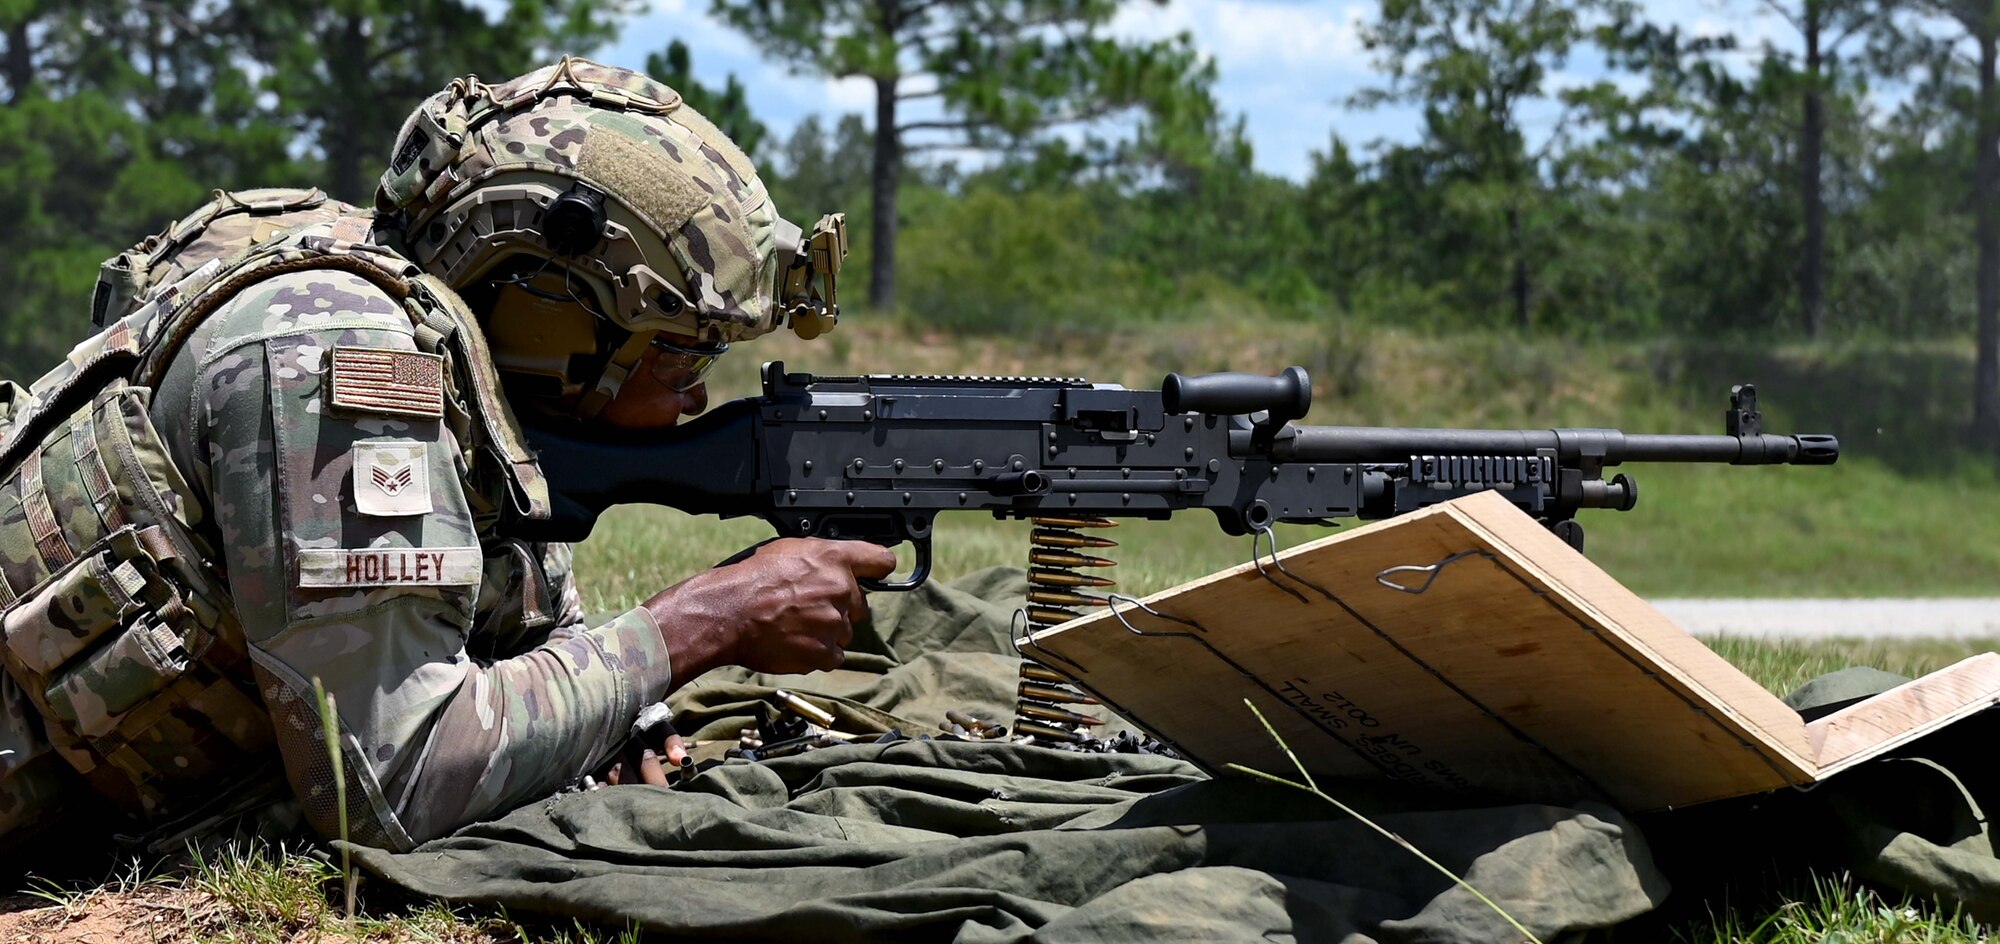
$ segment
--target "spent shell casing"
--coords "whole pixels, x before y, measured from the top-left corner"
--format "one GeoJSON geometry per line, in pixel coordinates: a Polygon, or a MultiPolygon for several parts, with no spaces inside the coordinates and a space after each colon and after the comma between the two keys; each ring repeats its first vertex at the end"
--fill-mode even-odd
{"type": "Polygon", "coordinates": [[[771,697],[783,708],[822,728],[832,728],[835,723],[835,717],[828,711],[787,690],[774,690],[771,697]]]}
{"type": "Polygon", "coordinates": [[[986,724],[970,713],[955,709],[950,709],[945,712],[947,722],[970,728],[975,728],[986,724]]]}
{"type": "Polygon", "coordinates": [[[1020,716],[1069,725],[1097,726],[1105,723],[1102,719],[1031,701],[1024,700],[1017,703],[1016,712],[1020,716]]]}
{"type": "Polygon", "coordinates": [[[1017,694],[1020,698],[1031,699],[1057,704],[1075,704],[1098,705],[1099,701],[1093,697],[1071,689],[1027,682],[1018,685],[1017,694]]]}
{"type": "Polygon", "coordinates": [[[1016,734],[1033,736],[1039,738],[1070,743],[1084,743],[1090,740],[1089,736],[1081,732],[1073,731],[1028,719],[1017,719],[1015,726],[1016,734]]]}
{"type": "Polygon", "coordinates": [[[1051,517],[1047,516],[1037,516],[1031,519],[1033,524],[1042,527],[1080,529],[1118,527],[1118,522],[1112,519],[1094,516],[1051,517]]]}
{"type": "Polygon", "coordinates": [[[1025,608],[1028,621],[1040,625],[1057,625],[1077,618],[1080,614],[1065,610],[1046,607],[1030,606],[1025,608]]]}
{"type": "Polygon", "coordinates": [[[1116,581],[1103,577],[1081,574],[1065,570],[1038,569],[1030,570],[1028,577],[1030,583],[1046,586],[1100,588],[1116,586],[1116,581]]]}
{"type": "Polygon", "coordinates": [[[1028,662],[1023,662],[1020,668],[1020,674],[1023,679],[1066,685],[1071,684],[1071,679],[1053,670],[1039,664],[1028,662]]]}
{"type": "Polygon", "coordinates": [[[1036,588],[1031,586],[1026,596],[1030,602],[1063,607],[1095,607],[1109,605],[1108,599],[1094,595],[1065,590],[1036,588]]]}
{"type": "Polygon", "coordinates": [[[1117,566],[1117,562],[1109,559],[1060,550],[1040,548],[1033,548],[1030,552],[1030,563],[1036,565],[1067,568],[1090,567],[1100,568],[1117,566]]]}
{"type": "Polygon", "coordinates": [[[1047,547],[1064,548],[1109,548],[1118,546],[1118,542],[1109,539],[1090,536],[1062,530],[1034,529],[1030,535],[1031,544],[1047,547]]]}

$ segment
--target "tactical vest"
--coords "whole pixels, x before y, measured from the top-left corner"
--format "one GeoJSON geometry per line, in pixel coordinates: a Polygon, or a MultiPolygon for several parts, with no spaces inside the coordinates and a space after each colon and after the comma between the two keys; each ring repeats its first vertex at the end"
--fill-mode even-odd
{"type": "Polygon", "coordinates": [[[361,213],[357,207],[332,199],[316,188],[305,189],[271,188],[240,191],[215,190],[210,201],[161,232],[102,262],[92,301],[92,322],[100,331],[112,321],[127,317],[159,290],[176,282],[207,263],[223,261],[284,232],[361,213]]]}
{"type": "Polygon", "coordinates": [[[0,381],[0,665],[41,717],[50,753],[32,761],[54,766],[54,757],[156,833],[212,816],[220,803],[278,775],[274,731],[260,697],[215,548],[203,536],[202,508],[148,418],[151,392],[202,321],[245,288],[294,271],[336,269],[365,278],[404,305],[422,349],[444,355],[468,429],[460,441],[496,460],[519,513],[546,516],[547,490],[500,395],[482,337],[454,293],[387,249],[366,244],[369,220],[323,198],[294,201],[266,190],[261,199],[221,198],[167,233],[109,261],[94,312],[130,311],[72,351],[63,363],[28,389],[0,381]],[[213,227],[232,218],[245,234],[288,214],[306,214],[305,226],[238,252],[213,227]],[[194,245],[206,258],[173,254],[194,245]]]}

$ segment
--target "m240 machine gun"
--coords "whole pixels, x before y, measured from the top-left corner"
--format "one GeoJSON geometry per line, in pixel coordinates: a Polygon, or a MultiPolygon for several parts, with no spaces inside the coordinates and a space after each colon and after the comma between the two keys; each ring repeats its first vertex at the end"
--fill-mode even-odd
{"type": "Polygon", "coordinates": [[[1836,462],[1839,445],[1833,436],[1763,433],[1754,386],[1733,387],[1724,432],[1718,435],[1633,434],[1610,429],[1503,430],[1297,425],[1311,404],[1311,383],[1299,366],[1272,377],[1243,373],[1166,376],[1159,390],[1130,389],[1076,379],[876,375],[814,377],[770,362],[762,370],[763,395],[730,402],[673,430],[620,439],[584,438],[573,430],[529,429],[553,497],[550,518],[510,522],[515,536],[538,540],[581,541],[605,509],[624,503],[657,503],[695,514],[761,517],[784,536],[819,536],[915,547],[913,573],[870,589],[911,590],[929,577],[935,520],[940,513],[976,511],[1033,520],[1030,621],[1047,624],[1076,615],[1065,608],[1103,601],[1077,589],[1111,585],[1085,570],[1110,564],[1093,553],[1116,543],[1088,532],[1119,517],[1160,518],[1197,508],[1211,511],[1227,534],[1266,533],[1275,523],[1387,518],[1479,491],[1495,490],[1581,550],[1584,534],[1574,517],[1585,508],[1632,509],[1639,495],[1627,474],[1604,478],[1607,467],[1643,462],[1827,465],[1836,462]]]}

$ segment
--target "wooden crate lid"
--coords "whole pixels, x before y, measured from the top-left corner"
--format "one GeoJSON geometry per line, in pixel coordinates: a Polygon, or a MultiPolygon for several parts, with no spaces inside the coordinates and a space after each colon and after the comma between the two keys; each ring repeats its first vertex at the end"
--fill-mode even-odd
{"type": "Polygon", "coordinates": [[[1242,704],[1246,697],[1258,706],[1317,777],[1382,777],[1443,791],[1562,803],[1598,797],[1636,811],[1678,806],[1812,782],[1816,747],[1796,713],[1504,499],[1487,492],[1339,534],[1282,552],[1283,576],[1266,556],[1263,573],[1250,563],[1143,600],[1159,617],[1128,605],[1036,633],[1022,651],[1074,676],[1080,685],[1212,770],[1234,762],[1282,774],[1291,767],[1242,704]],[[1435,566],[1435,573],[1391,568],[1435,566]]]}

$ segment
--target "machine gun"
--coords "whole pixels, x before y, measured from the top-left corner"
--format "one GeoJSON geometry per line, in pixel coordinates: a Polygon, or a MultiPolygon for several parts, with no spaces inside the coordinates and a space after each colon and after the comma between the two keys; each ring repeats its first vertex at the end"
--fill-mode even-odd
{"type": "Polygon", "coordinates": [[[511,521],[511,534],[532,540],[581,541],[605,508],[624,503],[662,504],[695,514],[761,517],[782,535],[862,539],[890,546],[913,544],[916,564],[908,577],[869,588],[903,590],[920,586],[930,573],[934,521],[941,512],[979,511],[1036,521],[1031,556],[1046,606],[1029,608],[1032,622],[1060,622],[1094,598],[1069,588],[1108,586],[1110,581],[1077,570],[1111,563],[1086,553],[1114,543],[1084,532],[1119,517],[1160,518],[1196,508],[1211,511],[1227,534],[1265,533],[1276,523],[1386,518],[1479,491],[1495,490],[1581,550],[1584,534],[1574,515],[1587,508],[1631,509],[1638,499],[1635,483],[1624,473],[1605,480],[1605,468],[1635,462],[1827,465],[1839,457],[1833,436],[1765,434],[1752,385],[1735,386],[1721,435],[1630,434],[1608,429],[1493,430],[1296,425],[1310,408],[1311,381],[1299,366],[1272,377],[1243,373],[1166,377],[1160,390],[1136,390],[1077,379],[878,375],[826,377],[786,372],[781,361],[762,369],[763,396],[730,402],[679,427],[635,438],[595,439],[544,427],[527,431],[553,493],[549,519],[511,521]]]}

